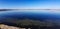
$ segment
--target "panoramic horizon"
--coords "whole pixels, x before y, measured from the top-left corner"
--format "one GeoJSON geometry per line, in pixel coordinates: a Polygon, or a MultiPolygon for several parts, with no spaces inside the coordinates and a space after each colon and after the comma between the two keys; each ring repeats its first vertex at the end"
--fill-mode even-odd
{"type": "Polygon", "coordinates": [[[0,9],[60,9],[60,0],[0,0],[0,9]]]}
{"type": "Polygon", "coordinates": [[[18,29],[22,28],[22,29],[60,29],[60,0],[0,0],[0,29],[8,29],[8,27],[6,26],[7,27],[3,26],[2,28],[1,25],[4,24],[4,25],[8,25],[8,26],[12,27],[11,29],[13,29],[13,28],[16,29],[16,28],[14,28],[14,27],[17,27],[18,29]],[[12,27],[13,25],[14,27],[12,27]],[[3,27],[5,27],[5,28],[3,28],[3,27]],[[19,27],[19,28],[18,28],[19,27]]]}

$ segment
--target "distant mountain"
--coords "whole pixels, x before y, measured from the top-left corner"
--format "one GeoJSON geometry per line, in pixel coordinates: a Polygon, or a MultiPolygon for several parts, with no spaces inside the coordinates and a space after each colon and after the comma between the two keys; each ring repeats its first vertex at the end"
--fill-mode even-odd
{"type": "Polygon", "coordinates": [[[7,11],[16,10],[18,9],[0,9],[0,11],[7,11]]]}
{"type": "MultiPolygon", "coordinates": [[[[0,9],[0,11],[8,11],[8,9],[0,9]]],[[[11,10],[10,8],[9,10],[11,10]]]]}

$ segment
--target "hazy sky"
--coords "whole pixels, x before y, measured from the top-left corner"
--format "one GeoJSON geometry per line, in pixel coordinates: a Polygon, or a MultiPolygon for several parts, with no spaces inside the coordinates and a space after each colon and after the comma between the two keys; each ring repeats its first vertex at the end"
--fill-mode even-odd
{"type": "Polygon", "coordinates": [[[0,0],[0,6],[1,10],[3,8],[11,9],[9,8],[14,9],[60,9],[60,0],[0,0]]]}

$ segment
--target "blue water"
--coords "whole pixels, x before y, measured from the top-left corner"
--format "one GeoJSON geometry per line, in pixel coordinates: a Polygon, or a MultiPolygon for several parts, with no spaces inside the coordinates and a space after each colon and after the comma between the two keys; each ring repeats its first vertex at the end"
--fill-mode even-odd
{"type": "Polygon", "coordinates": [[[60,11],[51,11],[51,10],[14,10],[14,11],[2,11],[0,12],[0,20],[5,20],[6,18],[12,18],[15,19],[16,17],[17,19],[21,19],[22,20],[22,19],[26,19],[27,18],[27,19],[32,19],[32,20],[40,20],[40,21],[46,21],[48,19],[48,20],[52,20],[54,22],[55,21],[55,22],[59,22],[60,21],[60,11]],[[56,21],[57,20],[57,21],[56,21]]]}
{"type": "Polygon", "coordinates": [[[0,12],[0,18],[6,17],[5,18],[9,17],[14,18],[29,18],[34,19],[32,18],[41,19],[60,19],[60,13],[58,12],[47,11],[41,10],[27,10],[23,11],[25,10],[22,10],[18,11],[4,11],[0,12]]]}
{"type": "MultiPolygon", "coordinates": [[[[53,23],[56,23],[57,25],[59,25],[59,27],[52,27],[52,28],[47,28],[47,29],[60,29],[59,27],[60,27],[60,11],[51,11],[51,10],[14,10],[14,11],[2,11],[0,12],[0,22],[3,22],[4,24],[15,26],[17,25],[11,22],[6,22],[6,21],[4,21],[5,19],[9,18],[15,20],[15,19],[22,20],[22,19],[40,20],[40,21],[46,21],[47,20],[49,21],[49,20],[52,20],[53,23]]],[[[51,22],[51,21],[50,21],[51,22]]],[[[45,29],[46,29],[46,28],[45,29]]]]}

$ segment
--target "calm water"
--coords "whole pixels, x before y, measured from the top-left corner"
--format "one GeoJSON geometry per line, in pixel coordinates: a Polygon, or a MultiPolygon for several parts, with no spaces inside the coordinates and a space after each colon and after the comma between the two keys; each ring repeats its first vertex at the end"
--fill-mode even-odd
{"type": "Polygon", "coordinates": [[[15,18],[20,19],[27,19],[25,18],[29,19],[36,20],[44,21],[49,20],[47,21],[51,20],[53,22],[60,23],[60,11],[52,10],[16,10],[12,11],[1,11],[0,14],[0,20],[5,20],[6,18],[10,18],[17,19],[15,18]]]}
{"type": "MultiPolygon", "coordinates": [[[[22,20],[22,19],[26,19],[27,18],[27,19],[31,19],[31,20],[48,21],[50,22],[56,23],[57,25],[59,25],[59,27],[44,28],[44,29],[59,29],[60,26],[60,11],[56,11],[56,10],[13,10],[13,11],[0,11],[0,22],[6,23],[5,24],[12,25],[15,26],[16,24],[13,23],[9,23],[9,22],[3,21],[8,18],[15,20],[16,19],[20,20],[21,19],[22,20]]],[[[42,29],[43,29],[43,28],[42,29]]]]}
{"type": "Polygon", "coordinates": [[[33,19],[31,18],[43,19],[60,19],[60,12],[59,11],[47,10],[17,10],[13,11],[1,11],[0,14],[0,18],[6,17],[17,18],[30,18],[33,19]]]}

